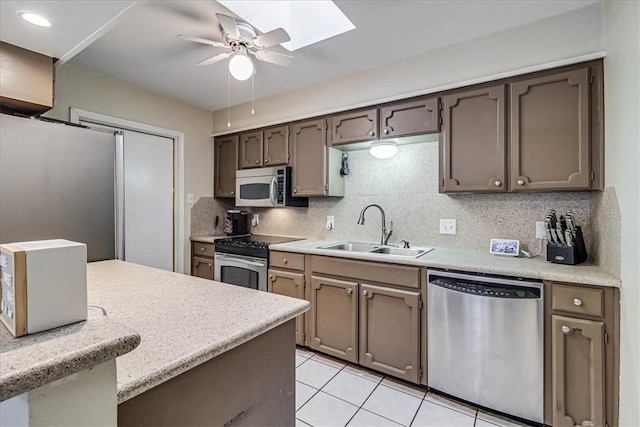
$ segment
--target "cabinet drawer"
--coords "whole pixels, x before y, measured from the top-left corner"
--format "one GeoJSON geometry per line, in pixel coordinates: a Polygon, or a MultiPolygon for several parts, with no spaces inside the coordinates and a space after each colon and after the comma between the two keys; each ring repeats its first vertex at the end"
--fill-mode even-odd
{"type": "Polygon", "coordinates": [[[214,279],[214,260],[207,258],[197,257],[193,256],[193,266],[192,275],[198,277],[207,279],[212,280],[214,279]]]}
{"type": "Polygon", "coordinates": [[[194,247],[193,254],[191,255],[196,256],[213,257],[214,255],[214,245],[209,243],[194,242],[194,247]]]}
{"type": "Polygon", "coordinates": [[[270,251],[270,266],[274,268],[278,267],[287,269],[303,271],[304,269],[304,255],[295,253],[286,252],[270,251]]]}
{"type": "Polygon", "coordinates": [[[371,282],[415,288],[420,288],[420,268],[408,266],[387,264],[383,263],[359,261],[347,259],[334,258],[319,256],[312,256],[312,269],[313,273],[320,273],[337,276],[345,277],[364,282],[371,282]]]}
{"type": "Polygon", "coordinates": [[[604,317],[604,293],[603,289],[569,285],[558,284],[554,283],[552,289],[552,310],[600,317],[604,317]]]}

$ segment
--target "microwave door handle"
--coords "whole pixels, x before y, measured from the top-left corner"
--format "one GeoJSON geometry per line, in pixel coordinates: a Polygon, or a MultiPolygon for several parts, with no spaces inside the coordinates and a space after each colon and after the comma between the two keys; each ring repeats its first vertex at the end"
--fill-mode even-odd
{"type": "Polygon", "coordinates": [[[229,257],[219,256],[215,258],[217,259],[215,260],[225,260],[242,263],[254,266],[260,267],[264,267],[265,265],[261,263],[255,262],[233,257],[229,257]]]}
{"type": "Polygon", "coordinates": [[[273,206],[276,206],[277,203],[276,198],[276,186],[277,178],[278,177],[274,176],[271,181],[270,192],[271,199],[273,206]]]}

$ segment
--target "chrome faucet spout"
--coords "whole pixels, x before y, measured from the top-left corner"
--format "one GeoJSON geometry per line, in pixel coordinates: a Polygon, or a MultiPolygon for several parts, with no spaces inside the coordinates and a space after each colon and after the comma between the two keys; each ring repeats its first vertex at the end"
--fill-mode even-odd
{"type": "Polygon", "coordinates": [[[376,204],[369,204],[362,209],[357,223],[360,225],[364,225],[365,221],[365,213],[367,209],[371,207],[375,207],[380,210],[382,219],[382,227],[381,244],[386,245],[393,231],[392,228],[393,223],[394,222],[390,221],[389,229],[387,229],[386,224],[386,217],[385,213],[383,209],[380,205],[376,204]]]}

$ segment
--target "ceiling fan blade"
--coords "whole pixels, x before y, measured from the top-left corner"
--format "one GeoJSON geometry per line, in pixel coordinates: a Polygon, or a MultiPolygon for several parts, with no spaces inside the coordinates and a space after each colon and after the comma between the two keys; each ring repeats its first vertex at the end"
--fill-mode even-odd
{"type": "Polygon", "coordinates": [[[196,64],[198,66],[205,66],[213,64],[228,58],[233,54],[233,52],[229,52],[227,53],[222,53],[205,60],[202,61],[196,64]]]}
{"type": "Polygon", "coordinates": [[[287,55],[263,49],[256,52],[255,53],[256,58],[262,61],[285,67],[287,67],[291,65],[293,58],[292,56],[287,55]]]}
{"type": "Polygon", "coordinates": [[[266,48],[290,41],[290,37],[286,31],[282,28],[278,28],[276,29],[261,35],[253,39],[253,44],[258,48],[266,48]]]}
{"type": "Polygon", "coordinates": [[[232,17],[222,14],[216,12],[216,17],[223,29],[228,35],[230,37],[235,40],[239,40],[241,37],[238,29],[236,20],[232,17]]]}
{"type": "Polygon", "coordinates": [[[177,37],[183,40],[195,42],[212,46],[217,47],[223,48],[230,49],[230,48],[227,44],[220,42],[201,38],[188,36],[180,34],[177,37]]]}

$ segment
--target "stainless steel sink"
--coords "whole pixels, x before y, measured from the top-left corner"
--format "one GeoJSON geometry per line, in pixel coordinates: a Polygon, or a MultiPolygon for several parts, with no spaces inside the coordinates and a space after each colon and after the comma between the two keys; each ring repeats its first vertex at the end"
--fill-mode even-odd
{"type": "Polygon", "coordinates": [[[349,241],[317,247],[319,249],[342,250],[344,251],[369,252],[377,248],[381,246],[370,243],[348,242],[349,241]]]}
{"type": "Polygon", "coordinates": [[[390,247],[380,247],[369,252],[390,255],[412,257],[418,257],[434,249],[432,248],[408,248],[390,247]]]}
{"type": "Polygon", "coordinates": [[[418,248],[403,248],[392,246],[385,246],[377,244],[345,241],[343,242],[326,245],[318,247],[318,249],[338,250],[356,252],[364,252],[368,253],[386,255],[408,257],[416,258],[430,252],[434,248],[426,248],[422,247],[418,248]]]}

